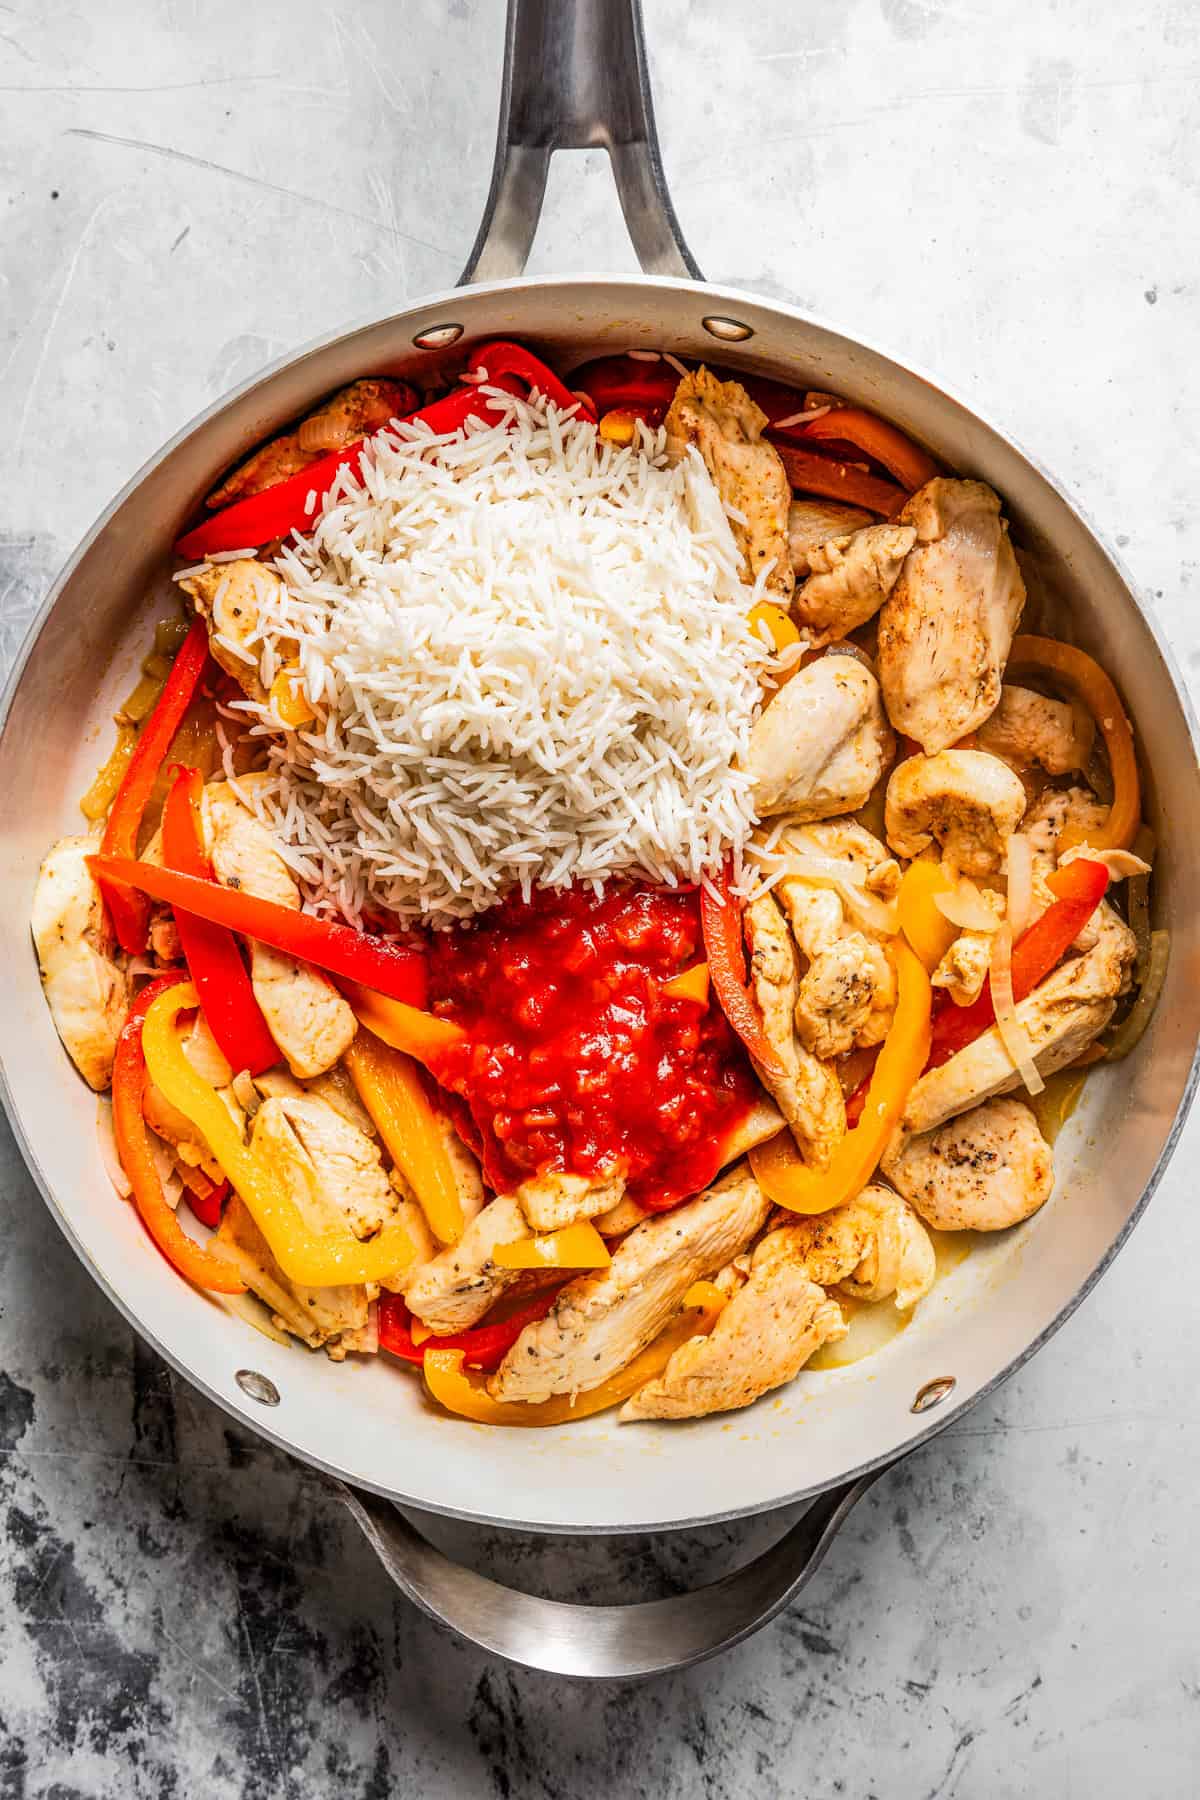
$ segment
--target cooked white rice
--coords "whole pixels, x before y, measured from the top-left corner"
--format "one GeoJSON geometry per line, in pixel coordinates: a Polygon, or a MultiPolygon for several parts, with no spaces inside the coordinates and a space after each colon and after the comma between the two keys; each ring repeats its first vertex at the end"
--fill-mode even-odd
{"type": "Polygon", "coordinates": [[[745,627],[754,593],[740,582],[740,558],[717,493],[695,450],[673,463],[660,430],[623,449],[601,442],[592,424],[507,398],[503,421],[438,438],[420,426],[396,425],[378,437],[360,478],[343,469],[308,537],[288,545],[274,564],[286,587],[264,610],[251,645],[267,688],[280,669],[297,665],[316,723],[285,734],[272,713],[244,702],[270,740],[269,778],[255,786],[253,800],[313,903],[357,919],[371,906],[443,924],[490,908],[513,886],[601,885],[616,875],[693,882],[746,842],[755,822],[748,777],[739,770],[772,654],[745,627]]]}

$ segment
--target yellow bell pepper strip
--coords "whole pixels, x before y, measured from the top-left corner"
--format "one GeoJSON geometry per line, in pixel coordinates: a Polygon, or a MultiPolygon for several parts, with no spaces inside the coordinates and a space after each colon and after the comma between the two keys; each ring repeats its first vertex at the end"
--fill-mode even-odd
{"type": "Polygon", "coordinates": [[[268,701],[271,710],[286,727],[297,729],[313,721],[316,716],[303,691],[297,684],[298,671],[294,666],[279,670],[271,685],[268,701]]]}
{"type": "Polygon", "coordinates": [[[774,649],[778,653],[800,642],[800,632],[784,608],[769,602],[759,602],[749,610],[748,621],[751,632],[757,639],[761,638],[760,625],[765,624],[774,649]]]}
{"type": "Polygon", "coordinates": [[[1092,657],[1075,647],[1053,639],[1023,634],[1014,637],[1008,661],[1009,671],[1025,666],[1059,679],[1089,710],[1100,728],[1108,757],[1113,784],[1113,801],[1105,824],[1098,830],[1086,831],[1067,825],[1057,843],[1058,854],[1083,841],[1096,851],[1130,848],[1140,826],[1141,805],[1140,784],[1132,731],[1116,687],[1108,675],[1092,657]]]}
{"type": "Polygon", "coordinates": [[[485,1377],[473,1377],[464,1371],[462,1350],[438,1350],[425,1346],[423,1367],[426,1384],[432,1397],[449,1412],[482,1424],[522,1427],[545,1427],[568,1423],[617,1406],[662,1372],[674,1352],[692,1338],[710,1332],[727,1298],[711,1283],[697,1283],[685,1296],[683,1312],[627,1366],[593,1389],[576,1394],[556,1396],[539,1403],[498,1402],[487,1393],[485,1377]]]}
{"type": "Polygon", "coordinates": [[[902,879],[898,894],[898,911],[901,931],[929,973],[933,972],[958,935],[958,928],[951,923],[935,904],[936,895],[953,892],[954,885],[939,862],[918,860],[910,864],[902,879]]]}
{"type": "Polygon", "coordinates": [[[679,973],[662,984],[661,991],[670,998],[692,1002],[704,1009],[708,1007],[710,988],[710,974],[707,962],[700,962],[679,973]]]}
{"type": "Polygon", "coordinates": [[[159,994],[149,1007],[143,1028],[143,1045],[147,1069],[162,1094],[197,1127],[217,1163],[250,1212],[284,1275],[295,1284],[317,1287],[357,1284],[385,1279],[407,1265],[416,1253],[409,1237],[394,1221],[367,1243],[359,1242],[348,1229],[314,1234],[268,1164],[253,1155],[217,1091],[194,1070],[184,1054],[176,1023],[179,1012],[198,1005],[196,990],[186,982],[159,994]]]}
{"type": "Polygon", "coordinates": [[[361,981],[399,1000],[419,1006],[426,993],[426,964],[421,950],[359,931],[351,926],[298,911],[238,889],[127,858],[104,854],[87,859],[96,877],[124,882],[152,897],[260,941],[337,976],[361,981]]]}
{"type": "Polygon", "coordinates": [[[493,1253],[493,1260],[499,1267],[518,1270],[552,1268],[587,1270],[606,1268],[611,1264],[611,1256],[603,1239],[593,1224],[585,1219],[552,1232],[501,1245],[493,1253]]]}
{"type": "Polygon", "coordinates": [[[441,1052],[462,1041],[466,1034],[463,1028],[397,999],[393,999],[355,981],[344,979],[338,984],[361,1024],[386,1045],[432,1068],[441,1052]]]}
{"type": "Polygon", "coordinates": [[[359,1096],[395,1164],[411,1186],[433,1234],[443,1246],[460,1240],[465,1226],[459,1193],[435,1112],[414,1061],[365,1028],[360,1028],[343,1057],[359,1096]]]}
{"type": "MultiPolygon", "coordinates": [[[[161,1252],[185,1278],[204,1289],[233,1294],[244,1292],[244,1285],[230,1269],[185,1233],[165,1196],[150,1145],[149,1133],[143,1117],[146,1065],[143,1050],[144,1017],[156,1000],[181,984],[181,975],[169,974],[151,982],[134,1003],[119,1037],[114,1064],[112,1092],[114,1134],[121,1164],[130,1183],[138,1215],[161,1252]]],[[[195,1006],[194,989],[186,988],[195,1006]]]]}
{"type": "Polygon", "coordinates": [[[866,1187],[901,1117],[911,1089],[922,1072],[929,1054],[931,1031],[931,988],[923,963],[902,939],[895,939],[887,948],[898,978],[898,999],[895,1015],[872,1074],[859,1123],[845,1134],[826,1169],[818,1171],[802,1163],[789,1133],[784,1132],[748,1153],[753,1173],[767,1196],[789,1211],[809,1215],[823,1213],[856,1197],[866,1187]]]}

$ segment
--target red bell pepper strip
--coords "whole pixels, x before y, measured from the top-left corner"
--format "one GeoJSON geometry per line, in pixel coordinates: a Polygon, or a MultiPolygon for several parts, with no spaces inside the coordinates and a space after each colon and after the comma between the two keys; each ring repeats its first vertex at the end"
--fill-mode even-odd
{"type": "Polygon", "coordinates": [[[119,1038],[114,1065],[112,1091],[114,1133],[121,1164],[131,1184],[135,1205],[145,1227],[165,1257],[190,1281],[200,1287],[226,1293],[243,1293],[244,1285],[227,1264],[217,1259],[185,1234],[163,1192],[142,1113],[146,1074],[142,1043],[142,1028],[146,1010],[157,996],[186,977],[176,971],[148,983],[132,1006],[119,1038]]]}
{"type": "Polygon", "coordinates": [[[563,412],[595,413],[590,401],[569,390],[556,374],[531,352],[521,345],[508,340],[497,340],[477,347],[468,358],[468,367],[474,374],[486,369],[488,385],[497,385],[505,377],[514,377],[525,384],[530,392],[537,391],[563,412]]]}
{"type": "Polygon", "coordinates": [[[87,859],[97,877],[130,883],[156,899],[257,940],[335,975],[343,976],[412,1006],[424,1007],[427,994],[426,966],[422,953],[415,948],[375,938],[342,923],[315,917],[222,885],[138,861],[100,856],[87,859]]]}
{"type": "MultiPolygon", "coordinates": [[[[208,661],[208,633],[202,620],[196,619],[177,654],[161,694],[141,732],[111,808],[100,848],[105,857],[136,858],[137,838],[145,809],[172,741],[195,694],[208,661]]],[[[144,894],[124,885],[101,881],[101,888],[119,944],[130,955],[140,955],[146,948],[149,906],[144,894]]]]}
{"type": "Polygon", "coordinates": [[[854,407],[838,407],[804,427],[803,434],[806,440],[848,442],[888,470],[909,493],[913,492],[937,475],[939,469],[931,458],[896,427],[874,414],[854,407]]]}
{"type": "Polygon", "coordinates": [[[588,394],[599,415],[613,410],[628,411],[653,426],[660,425],[670,406],[679,381],[678,371],[663,361],[648,362],[625,355],[597,359],[576,370],[570,377],[576,388],[588,394]]]}
{"type": "MultiPolygon", "coordinates": [[[[1052,972],[1094,913],[1108,886],[1108,873],[1103,864],[1080,858],[1053,872],[1046,880],[1057,898],[1025,932],[1012,949],[1012,981],[1014,1002],[1021,1002],[1052,972]]],[[[935,1068],[972,1042],[995,1023],[995,1014],[989,985],[970,1006],[945,1005],[935,1019],[928,1068],[935,1068]]]]}
{"type": "Polygon", "coordinates": [[[380,1295],[378,1327],[380,1348],[417,1366],[423,1365],[426,1347],[438,1350],[463,1350],[466,1366],[486,1370],[495,1369],[527,1325],[536,1322],[548,1314],[563,1283],[544,1291],[501,1321],[480,1326],[448,1336],[431,1336],[418,1345],[413,1342],[411,1331],[412,1317],[402,1297],[385,1292],[380,1295]]]}
{"type": "Polygon", "coordinates": [[[712,879],[722,898],[718,899],[703,885],[700,900],[702,928],[712,987],[726,1018],[756,1063],[769,1074],[780,1077],[784,1074],[776,1051],[767,1038],[757,1000],[747,984],[745,954],[742,933],[742,903],[733,895],[728,864],[712,879]]]}
{"type": "Polygon", "coordinates": [[[200,1223],[215,1231],[220,1225],[224,1204],[231,1191],[231,1185],[227,1180],[214,1184],[201,1170],[195,1169],[184,1175],[188,1201],[191,1210],[200,1223]]]}
{"type": "MultiPolygon", "coordinates": [[[[280,1053],[256,999],[234,933],[177,907],[174,914],[188,969],[199,994],[202,1010],[215,1040],[235,1072],[246,1068],[253,1076],[280,1061],[280,1053]]],[[[198,769],[179,767],[164,806],[162,833],[163,860],[168,869],[209,882],[214,878],[203,845],[199,814],[202,778],[198,769]]]]}
{"type": "MultiPolygon", "coordinates": [[[[307,505],[310,494],[317,495],[317,508],[343,465],[351,464],[357,476],[372,439],[365,438],[316,459],[295,474],[230,505],[199,524],[175,543],[175,553],[186,560],[195,560],[236,549],[257,547],[310,525],[315,512],[307,505]]],[[[486,411],[493,403],[475,387],[463,387],[434,401],[405,418],[407,423],[423,422],[438,436],[460,429],[468,419],[486,411]]],[[[491,379],[487,384],[515,394],[522,392],[520,384],[502,373],[491,379]]]]}
{"type": "Polygon", "coordinates": [[[843,462],[815,451],[796,446],[778,445],[778,450],[791,486],[795,490],[858,505],[886,517],[892,517],[904,504],[909,496],[904,489],[843,462]]]}

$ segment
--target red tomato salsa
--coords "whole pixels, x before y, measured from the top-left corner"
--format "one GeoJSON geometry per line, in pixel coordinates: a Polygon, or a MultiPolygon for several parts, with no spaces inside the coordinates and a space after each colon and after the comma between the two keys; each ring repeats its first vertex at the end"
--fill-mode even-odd
{"type": "Polygon", "coordinates": [[[630,1198],[659,1211],[708,1185],[722,1161],[721,1145],[752,1103],[756,1087],[745,1056],[719,1008],[665,997],[660,984],[703,957],[698,893],[627,885],[598,897],[582,888],[509,900],[476,924],[432,937],[429,992],[434,1012],[464,1026],[470,1035],[439,1062],[438,1079],[457,1099],[456,1124],[483,1161],[486,1179],[502,1192],[536,1172],[565,1171],[587,1175],[623,1164],[630,1198]]]}

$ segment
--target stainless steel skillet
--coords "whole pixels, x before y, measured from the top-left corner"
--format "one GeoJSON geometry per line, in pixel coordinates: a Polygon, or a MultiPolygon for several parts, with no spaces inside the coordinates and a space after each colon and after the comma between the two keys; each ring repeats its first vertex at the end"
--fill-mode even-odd
{"type": "Polygon", "coordinates": [[[336,1479],[395,1579],[418,1603],[497,1653],[534,1666],[585,1675],[643,1674],[697,1660],[745,1635],[793,1594],[872,1475],[968,1407],[1027,1358],[1071,1311],[1119,1248],[1161,1174],[1192,1092],[1200,1010],[1194,893],[1200,890],[1200,791],[1192,719],[1168,661],[1115,562],[1052,482],[1004,437],[928,379],[788,307],[701,285],[668,203],[653,131],[639,16],[631,0],[512,0],[496,174],[465,286],[327,340],[270,369],[190,426],[134,479],[79,547],[38,617],[4,698],[0,750],[2,1059],[7,1109],[48,1205],[105,1291],[159,1353],[238,1419],[336,1479]],[[1160,917],[1175,939],[1166,992],[1151,1031],[1133,1061],[1092,1078],[1083,1110],[1059,1142],[1056,1198],[1023,1230],[988,1245],[938,1286],[913,1327],[866,1363],[810,1376],[745,1414],[677,1426],[620,1428],[602,1417],[556,1433],[492,1432],[434,1415],[413,1384],[382,1365],[352,1369],[269,1342],[169,1275],[129,1209],[114,1204],[96,1145],[93,1101],[70,1072],[43,1004],[25,922],[37,865],[51,839],[80,825],[75,803],[99,757],[97,738],[141,648],[144,621],[168,579],[171,541],[213,478],[247,448],[347,379],[371,371],[423,376],[496,335],[521,335],[567,368],[593,355],[639,343],[839,392],[898,421],[954,468],[989,480],[1004,497],[1043,606],[1116,674],[1138,729],[1161,852],[1156,888],[1160,917]],[[714,1588],[643,1607],[579,1609],[513,1595],[447,1563],[405,1523],[392,1501],[512,1527],[593,1534],[647,1531],[760,1512],[815,1494],[813,1509],[767,1556],[714,1588]],[[520,281],[553,149],[602,144],[609,148],[623,208],[646,275],[520,281]]]}

